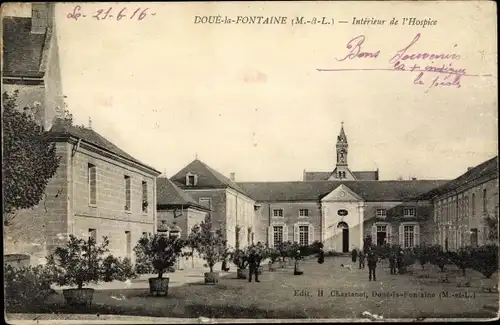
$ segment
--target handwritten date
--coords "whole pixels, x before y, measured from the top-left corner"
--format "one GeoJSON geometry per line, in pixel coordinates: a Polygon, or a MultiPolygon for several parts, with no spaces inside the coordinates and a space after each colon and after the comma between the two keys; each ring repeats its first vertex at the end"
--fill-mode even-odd
{"type": "Polygon", "coordinates": [[[118,8],[109,7],[107,8],[102,8],[94,11],[91,15],[87,15],[84,11],[80,5],[77,5],[65,16],[69,19],[73,19],[76,21],[83,18],[89,17],[96,20],[114,20],[119,21],[127,19],[132,20],[140,21],[145,19],[150,16],[154,16],[157,14],[149,11],[149,8],[143,8],[139,7],[134,9],[126,8],[128,7],[118,8]]]}

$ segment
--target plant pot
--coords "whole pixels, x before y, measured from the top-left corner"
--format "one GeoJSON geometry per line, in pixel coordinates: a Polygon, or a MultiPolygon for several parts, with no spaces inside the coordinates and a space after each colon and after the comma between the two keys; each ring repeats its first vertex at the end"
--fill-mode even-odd
{"type": "Polygon", "coordinates": [[[276,270],[275,264],[271,262],[269,262],[269,271],[271,272],[275,272],[276,270]]]}
{"type": "Polygon", "coordinates": [[[247,279],[248,277],[248,269],[239,269],[238,267],[237,272],[237,279],[247,279]]]}
{"type": "Polygon", "coordinates": [[[169,279],[168,277],[166,278],[148,278],[149,282],[150,292],[153,296],[168,296],[168,291],[169,279]]]}
{"type": "Polygon", "coordinates": [[[205,273],[204,274],[204,280],[205,284],[217,284],[219,280],[219,272],[207,272],[205,273]]]}
{"type": "Polygon", "coordinates": [[[63,289],[63,295],[67,304],[71,306],[82,306],[89,307],[91,306],[94,292],[94,289],[90,288],[84,288],[80,289],[63,289]]]}

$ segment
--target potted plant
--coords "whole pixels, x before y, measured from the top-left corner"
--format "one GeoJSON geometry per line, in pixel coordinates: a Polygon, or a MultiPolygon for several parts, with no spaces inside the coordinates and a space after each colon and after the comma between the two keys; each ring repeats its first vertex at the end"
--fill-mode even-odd
{"type": "Polygon", "coordinates": [[[205,283],[209,283],[213,284],[218,283],[219,276],[219,272],[214,272],[213,268],[217,262],[221,261],[226,247],[226,241],[220,229],[214,229],[210,215],[207,215],[204,222],[199,226],[193,228],[194,237],[197,243],[196,248],[200,255],[205,261],[211,272],[204,273],[205,283]]]}
{"type": "Polygon", "coordinates": [[[47,266],[54,276],[54,282],[61,286],[76,286],[76,288],[66,289],[63,290],[63,295],[68,305],[77,306],[83,305],[86,306],[91,306],[94,290],[91,288],[84,288],[84,286],[93,283],[97,283],[101,281],[108,282],[115,280],[123,280],[127,277],[131,277],[133,273],[132,268],[124,267],[120,266],[122,260],[114,258],[112,255],[105,256],[108,250],[109,240],[103,236],[103,244],[97,245],[95,239],[90,236],[87,240],[70,235],[69,240],[64,246],[57,247],[54,252],[47,257],[47,266]]]}
{"type": "Polygon", "coordinates": [[[272,272],[276,271],[275,263],[281,255],[278,249],[274,248],[270,248],[268,249],[269,263],[269,271],[272,272]]]}
{"type": "Polygon", "coordinates": [[[248,268],[247,270],[248,262],[248,252],[241,249],[236,249],[232,255],[232,262],[237,268],[237,278],[240,279],[247,279],[248,275],[248,268]]]}
{"type": "Polygon", "coordinates": [[[136,262],[136,264],[141,263],[143,269],[153,269],[158,275],[158,277],[147,279],[149,280],[150,294],[158,296],[166,296],[168,293],[169,277],[162,277],[166,273],[171,272],[177,260],[180,255],[185,244],[182,240],[176,237],[171,237],[160,234],[155,234],[153,235],[146,235],[142,237],[134,248],[135,255],[143,257],[141,260],[136,262]]]}

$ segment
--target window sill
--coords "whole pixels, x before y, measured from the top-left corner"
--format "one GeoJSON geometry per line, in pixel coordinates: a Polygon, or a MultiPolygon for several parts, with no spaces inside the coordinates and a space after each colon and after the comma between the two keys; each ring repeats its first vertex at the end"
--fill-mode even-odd
{"type": "Polygon", "coordinates": [[[90,204],[89,202],[89,207],[93,208],[97,208],[97,204],[90,204]]]}
{"type": "Polygon", "coordinates": [[[307,219],[311,217],[308,216],[298,216],[299,219],[307,219]]]}
{"type": "Polygon", "coordinates": [[[124,210],[124,212],[128,214],[132,214],[132,211],[130,210],[124,210]]]}

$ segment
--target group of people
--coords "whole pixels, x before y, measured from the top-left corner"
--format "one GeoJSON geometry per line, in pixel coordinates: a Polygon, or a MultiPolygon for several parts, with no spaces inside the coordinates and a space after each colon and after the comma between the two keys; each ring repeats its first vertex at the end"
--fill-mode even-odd
{"type": "MultiPolygon", "coordinates": [[[[359,252],[354,248],[351,253],[353,263],[356,263],[359,257],[359,269],[365,269],[365,258],[367,261],[369,272],[369,281],[376,281],[376,269],[379,258],[374,248],[370,246],[365,251],[361,250],[359,252]]],[[[397,251],[391,251],[388,258],[389,262],[390,274],[402,274],[404,271],[404,251],[401,249],[397,251]]]]}

